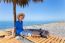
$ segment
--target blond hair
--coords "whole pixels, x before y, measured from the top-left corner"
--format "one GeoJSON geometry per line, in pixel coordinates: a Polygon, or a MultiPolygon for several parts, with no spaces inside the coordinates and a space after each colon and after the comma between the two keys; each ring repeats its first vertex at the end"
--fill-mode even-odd
{"type": "Polygon", "coordinates": [[[24,19],[25,15],[24,13],[19,13],[18,15],[18,19],[20,16],[23,16],[24,19]]]}

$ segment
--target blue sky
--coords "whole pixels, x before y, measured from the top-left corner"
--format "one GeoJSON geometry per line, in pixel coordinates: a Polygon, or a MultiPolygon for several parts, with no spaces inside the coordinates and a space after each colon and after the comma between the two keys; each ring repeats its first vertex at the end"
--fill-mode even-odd
{"type": "MultiPolygon", "coordinates": [[[[42,3],[38,3],[30,2],[28,7],[27,5],[25,8],[22,8],[19,6],[18,5],[16,10],[17,14],[22,13],[22,12],[25,13],[25,17],[24,21],[65,21],[65,0],[46,0],[42,3]]],[[[3,1],[1,4],[0,2],[0,21],[13,21],[13,7],[12,3],[8,4],[5,3],[4,5],[3,1]]]]}

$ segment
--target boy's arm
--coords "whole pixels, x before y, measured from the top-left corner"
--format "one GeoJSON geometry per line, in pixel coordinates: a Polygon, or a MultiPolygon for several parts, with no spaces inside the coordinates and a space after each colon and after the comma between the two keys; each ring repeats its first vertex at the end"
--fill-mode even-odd
{"type": "Polygon", "coordinates": [[[12,29],[12,31],[11,29],[12,35],[8,36],[5,36],[5,38],[10,39],[10,38],[14,38],[15,36],[15,29],[12,29]]]}
{"type": "Polygon", "coordinates": [[[16,28],[12,29],[12,36],[15,37],[15,29],[16,28]]]}

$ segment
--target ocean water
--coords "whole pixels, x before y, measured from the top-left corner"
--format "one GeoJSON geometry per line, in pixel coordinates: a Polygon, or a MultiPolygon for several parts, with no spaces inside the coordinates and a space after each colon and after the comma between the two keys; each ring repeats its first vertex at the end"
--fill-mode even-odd
{"type": "MultiPolygon", "coordinates": [[[[0,29],[5,29],[14,27],[14,22],[8,21],[4,22],[6,21],[2,21],[1,23],[0,21],[0,29]]],[[[26,26],[38,24],[43,24],[52,23],[50,22],[46,21],[48,22],[45,22],[41,21],[43,22],[40,21],[38,22],[23,22],[23,25],[26,26]]]]}
{"type": "MultiPolygon", "coordinates": [[[[0,23],[0,29],[9,28],[15,27],[14,26],[14,22],[8,21],[4,21],[6,22],[3,21],[1,22],[0,23]]],[[[40,22],[23,22],[24,27],[25,26],[37,24],[43,24],[40,22]]]]}
{"type": "Polygon", "coordinates": [[[0,22],[0,29],[4,29],[9,28],[15,27],[14,26],[13,22],[0,22]]]}

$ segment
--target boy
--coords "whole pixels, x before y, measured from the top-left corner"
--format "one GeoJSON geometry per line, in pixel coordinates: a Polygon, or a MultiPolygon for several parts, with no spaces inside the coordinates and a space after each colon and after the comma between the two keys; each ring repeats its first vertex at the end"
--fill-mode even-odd
{"type": "Polygon", "coordinates": [[[32,32],[28,32],[24,31],[23,26],[23,20],[25,16],[24,13],[20,13],[17,18],[19,19],[16,21],[14,32],[13,30],[12,35],[15,36],[21,36],[25,35],[25,36],[29,34],[30,36],[31,34],[30,33],[32,32]]]}
{"type": "Polygon", "coordinates": [[[23,20],[25,15],[22,13],[21,12],[18,16],[18,21],[16,21],[15,28],[15,33],[16,35],[20,35],[23,30],[23,20]]]}
{"type": "Polygon", "coordinates": [[[22,13],[20,13],[17,17],[18,19],[15,24],[15,29],[12,29],[12,35],[11,36],[7,36],[4,38],[12,38],[16,36],[20,36],[23,30],[23,20],[25,15],[22,13]]]}

